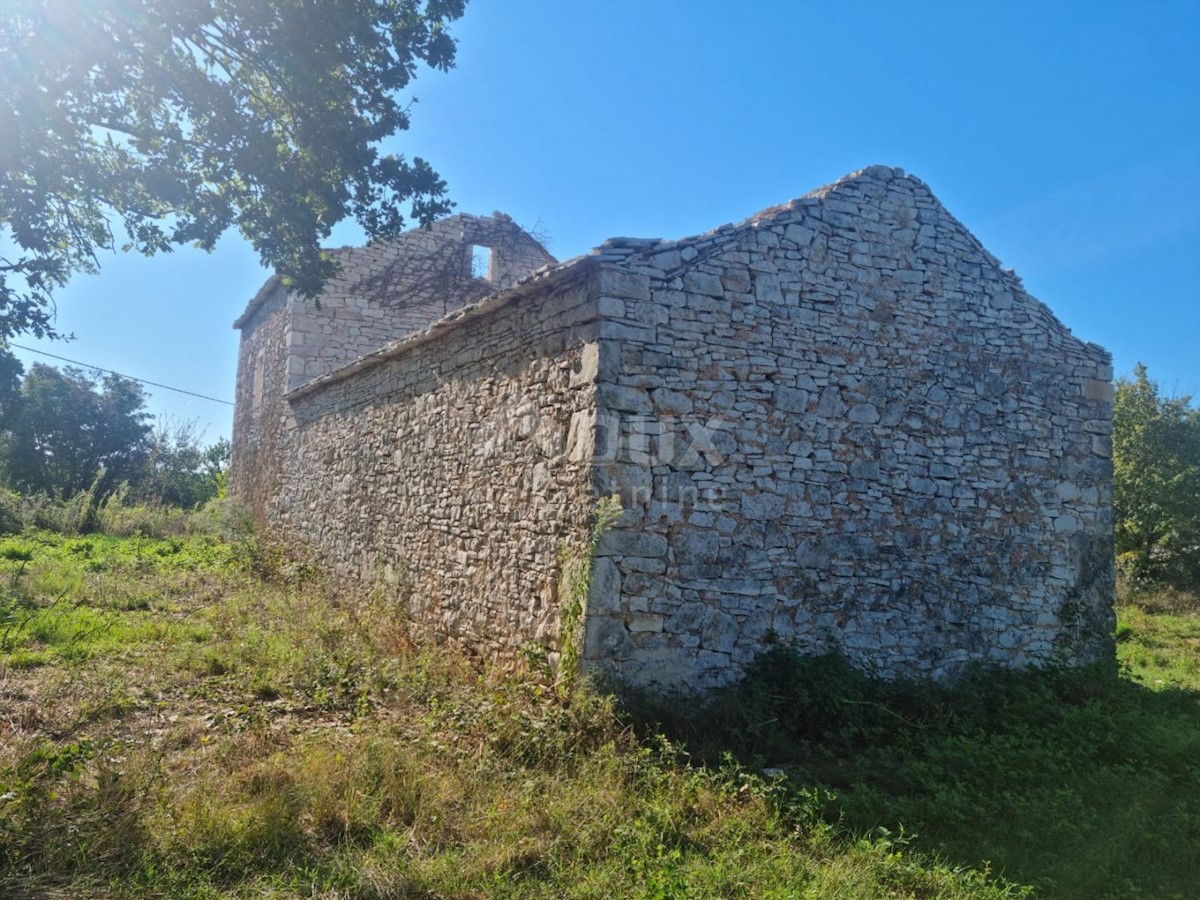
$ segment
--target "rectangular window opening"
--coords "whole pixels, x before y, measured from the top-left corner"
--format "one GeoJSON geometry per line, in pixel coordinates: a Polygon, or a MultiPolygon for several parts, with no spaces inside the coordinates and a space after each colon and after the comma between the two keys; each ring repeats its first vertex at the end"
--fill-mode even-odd
{"type": "Polygon", "coordinates": [[[494,280],[494,248],[478,245],[471,245],[471,277],[489,280],[494,280]]]}

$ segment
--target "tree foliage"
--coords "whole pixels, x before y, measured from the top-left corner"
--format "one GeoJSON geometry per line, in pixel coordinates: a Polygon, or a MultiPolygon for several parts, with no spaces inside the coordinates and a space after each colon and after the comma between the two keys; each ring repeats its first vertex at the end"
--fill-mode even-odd
{"type": "Polygon", "coordinates": [[[1200,411],[1192,406],[1190,397],[1163,397],[1158,384],[1149,378],[1145,366],[1139,363],[1131,377],[1117,381],[1113,410],[1114,512],[1116,548],[1123,568],[1139,579],[1190,589],[1200,588],[1200,411]]]}
{"type": "Polygon", "coordinates": [[[226,438],[205,446],[202,432],[193,421],[159,423],[151,432],[147,457],[132,481],[137,498],[192,510],[223,492],[232,445],[226,438]]]}
{"type": "Polygon", "coordinates": [[[99,478],[102,490],[134,475],[147,457],[150,431],[144,393],[136,382],[111,374],[98,381],[77,368],[59,369],[35,362],[21,382],[16,404],[5,417],[3,434],[0,438],[0,466],[9,485],[27,492],[44,492],[63,499],[87,489],[99,478]]]}
{"type": "Polygon", "coordinates": [[[228,439],[205,446],[202,432],[194,422],[162,422],[152,425],[145,409],[145,395],[137,382],[111,374],[100,380],[79,369],[36,364],[21,378],[22,367],[10,354],[0,352],[0,474],[9,486],[27,493],[42,493],[65,500],[94,487],[95,501],[124,482],[121,493],[141,501],[192,509],[222,493],[231,451],[228,439]]]}
{"type": "Polygon", "coordinates": [[[98,252],[119,246],[151,255],[185,243],[209,249],[233,225],[297,291],[313,296],[335,268],[318,247],[335,223],[352,214],[372,238],[394,234],[406,224],[400,206],[410,202],[410,215],[424,223],[448,210],[444,183],[423,159],[380,154],[378,142],[409,125],[409,106],[400,96],[423,63],[442,71],[454,65],[455,45],[447,26],[463,13],[465,0],[6,0],[0,7],[0,339],[22,332],[53,335],[52,294],[73,272],[94,270],[98,252]]]}

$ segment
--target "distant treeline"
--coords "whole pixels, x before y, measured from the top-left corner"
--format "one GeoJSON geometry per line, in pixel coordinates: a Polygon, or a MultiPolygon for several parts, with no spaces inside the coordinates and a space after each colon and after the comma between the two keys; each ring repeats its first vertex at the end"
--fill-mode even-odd
{"type": "Polygon", "coordinates": [[[194,422],[155,422],[145,409],[146,395],[138,382],[116,375],[95,376],[82,369],[34,363],[27,371],[9,352],[0,350],[0,482],[23,499],[20,505],[9,495],[2,506],[9,512],[0,526],[7,530],[33,523],[22,520],[39,517],[30,512],[86,503],[94,509],[118,492],[123,504],[149,504],[193,510],[224,493],[230,446],[225,439],[206,445],[202,431],[194,422]]]}

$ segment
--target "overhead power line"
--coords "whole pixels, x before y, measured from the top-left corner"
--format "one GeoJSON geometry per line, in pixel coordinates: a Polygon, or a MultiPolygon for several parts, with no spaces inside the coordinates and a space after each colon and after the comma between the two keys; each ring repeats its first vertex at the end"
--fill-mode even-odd
{"type": "Polygon", "coordinates": [[[8,346],[54,359],[134,381],[150,386],[163,389],[225,405],[234,406],[230,401],[171,386],[124,374],[108,369],[25,346],[8,342],[8,346]]]}

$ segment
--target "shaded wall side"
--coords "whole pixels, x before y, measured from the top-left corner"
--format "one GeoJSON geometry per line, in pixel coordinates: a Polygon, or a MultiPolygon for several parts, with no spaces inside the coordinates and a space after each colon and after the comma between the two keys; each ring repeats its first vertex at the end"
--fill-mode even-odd
{"type": "Polygon", "coordinates": [[[582,544],[594,503],[589,465],[565,453],[572,417],[591,406],[595,389],[582,359],[596,339],[595,309],[586,286],[522,297],[488,313],[459,321],[375,364],[296,396],[292,402],[294,425],[285,439],[283,486],[271,518],[282,538],[320,560],[343,587],[383,591],[407,602],[416,629],[446,636],[485,656],[512,659],[531,642],[557,653],[559,553],[582,544]]]}
{"type": "Polygon", "coordinates": [[[620,490],[629,512],[604,544],[588,626],[587,659],[639,686],[668,692],[700,690],[726,682],[776,639],[815,653],[838,647],[860,665],[886,675],[945,677],[972,661],[1018,665],[1112,657],[1111,368],[1107,353],[1072,337],[914,180],[882,178],[799,204],[792,214],[730,242],[666,250],[626,276],[611,276],[602,284],[601,354],[613,360],[597,388],[599,445],[610,455],[598,463],[601,491],[620,490]]]}
{"type": "Polygon", "coordinates": [[[287,390],[288,349],[291,314],[286,291],[280,286],[241,328],[232,437],[229,495],[244,508],[259,527],[267,525],[269,509],[280,489],[282,444],[288,410],[284,395],[287,390]]]}

